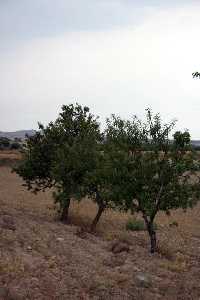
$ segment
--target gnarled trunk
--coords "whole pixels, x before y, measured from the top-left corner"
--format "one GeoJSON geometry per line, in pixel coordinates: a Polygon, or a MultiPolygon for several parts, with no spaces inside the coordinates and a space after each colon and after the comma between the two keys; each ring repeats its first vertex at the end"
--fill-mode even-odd
{"type": "Polygon", "coordinates": [[[98,211],[91,225],[91,231],[95,231],[96,227],[103,212],[105,208],[104,206],[99,206],[98,209],[98,211]]]}
{"type": "Polygon", "coordinates": [[[145,221],[146,225],[150,240],[150,246],[151,244],[150,251],[151,253],[155,253],[157,249],[157,245],[156,232],[154,229],[153,222],[153,220],[148,220],[147,217],[143,216],[143,217],[145,221]]]}
{"type": "Polygon", "coordinates": [[[155,253],[157,249],[157,245],[156,234],[155,230],[152,230],[149,234],[150,238],[151,248],[150,252],[151,250],[151,253],[155,253]]]}
{"type": "Polygon", "coordinates": [[[68,223],[68,216],[70,203],[70,199],[67,199],[63,207],[62,206],[61,218],[60,216],[60,221],[64,223],[68,223]]]}

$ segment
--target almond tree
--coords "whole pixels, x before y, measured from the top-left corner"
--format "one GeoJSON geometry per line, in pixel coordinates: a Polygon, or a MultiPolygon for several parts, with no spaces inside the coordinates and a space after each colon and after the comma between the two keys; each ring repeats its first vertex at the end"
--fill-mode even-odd
{"type": "Polygon", "coordinates": [[[104,142],[101,146],[101,150],[97,151],[95,158],[96,158],[95,167],[88,172],[86,174],[83,186],[85,190],[85,194],[97,204],[98,210],[96,215],[91,225],[91,231],[94,231],[103,213],[107,208],[111,208],[120,209],[120,200],[121,202],[120,193],[120,187],[118,183],[120,181],[121,171],[119,173],[114,167],[116,162],[121,163],[121,154],[116,151],[112,151],[112,149],[104,142]]]}
{"type": "Polygon", "coordinates": [[[51,122],[45,127],[39,123],[39,129],[34,136],[28,138],[26,150],[24,159],[22,163],[15,171],[23,178],[28,189],[36,193],[47,188],[55,187],[53,194],[55,201],[59,203],[62,221],[67,222],[68,218],[68,214],[71,198],[75,197],[77,198],[83,196],[81,189],[82,184],[85,173],[94,168],[94,161],[96,148],[101,138],[98,120],[89,111],[89,107],[83,107],[78,104],[75,105],[71,104],[69,105],[64,105],[61,112],[55,122],[51,122]]]}
{"type": "Polygon", "coordinates": [[[183,147],[179,148],[173,144],[169,137],[175,123],[163,124],[159,114],[153,115],[151,111],[147,108],[147,116],[145,124],[136,117],[130,121],[122,120],[119,118],[114,117],[110,122],[108,135],[115,145],[117,150],[124,155],[121,166],[117,162],[116,168],[123,173],[119,182],[120,188],[120,194],[124,202],[124,208],[140,212],[146,224],[146,228],[150,238],[151,253],[155,252],[157,248],[157,243],[154,222],[156,216],[159,211],[163,211],[169,214],[172,209],[193,207],[198,200],[200,194],[199,187],[199,179],[191,183],[191,174],[199,170],[199,163],[194,156],[194,152],[186,153],[183,147]]]}
{"type": "Polygon", "coordinates": [[[191,141],[189,132],[186,129],[184,132],[178,131],[175,132],[173,136],[174,138],[174,145],[180,149],[186,149],[188,147],[189,149],[191,145],[191,141]]]}

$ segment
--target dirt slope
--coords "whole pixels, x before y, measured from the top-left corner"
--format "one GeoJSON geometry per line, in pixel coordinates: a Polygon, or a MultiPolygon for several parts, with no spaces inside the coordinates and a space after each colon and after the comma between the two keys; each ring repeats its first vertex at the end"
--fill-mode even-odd
{"type": "Polygon", "coordinates": [[[82,230],[80,226],[85,227],[91,220],[95,212],[95,206],[86,199],[85,205],[72,204],[71,221],[74,225],[63,225],[58,222],[54,211],[50,192],[40,194],[36,196],[29,193],[21,186],[22,182],[8,167],[0,167],[0,299],[11,299],[15,300],[22,299],[48,300],[53,299],[65,300],[80,299],[149,299],[200,299],[200,283],[199,278],[200,256],[200,235],[199,226],[200,209],[183,214],[182,212],[173,215],[170,220],[161,215],[157,221],[159,226],[158,233],[160,244],[160,253],[153,256],[149,254],[147,248],[148,240],[146,234],[142,232],[127,233],[123,228],[129,216],[117,213],[107,212],[98,228],[97,234],[93,235],[82,230]],[[119,253],[113,253],[112,249],[115,242],[119,245],[126,245],[126,250],[119,253]],[[179,227],[168,226],[173,219],[179,222],[179,227]]]}

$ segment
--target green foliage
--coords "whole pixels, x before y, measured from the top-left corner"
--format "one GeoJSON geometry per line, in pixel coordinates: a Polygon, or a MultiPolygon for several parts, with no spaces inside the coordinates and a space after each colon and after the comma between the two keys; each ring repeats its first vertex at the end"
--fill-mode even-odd
{"type": "Polygon", "coordinates": [[[124,202],[125,209],[142,213],[151,241],[151,250],[153,253],[156,249],[156,238],[153,226],[154,219],[159,210],[167,213],[172,209],[192,207],[198,200],[200,194],[199,181],[191,184],[190,179],[191,173],[195,173],[199,168],[199,163],[194,156],[193,152],[186,154],[184,147],[180,148],[172,147],[169,136],[176,121],[163,125],[159,114],[153,115],[151,111],[147,109],[146,123],[143,123],[135,117],[131,122],[122,120],[119,118],[113,118],[109,123],[108,134],[109,138],[123,158],[113,166],[121,173],[121,179],[118,183],[120,190],[120,195],[124,202]],[[144,151],[143,144],[150,150],[144,151]],[[131,139],[128,137],[131,131],[131,139]]]}
{"type": "Polygon", "coordinates": [[[27,138],[27,148],[23,163],[16,171],[25,181],[27,188],[35,192],[52,187],[55,189],[54,196],[56,202],[59,202],[61,210],[64,210],[72,197],[77,197],[84,196],[81,192],[83,191],[82,186],[85,173],[94,168],[95,160],[95,154],[98,144],[101,139],[101,136],[97,119],[89,112],[89,108],[71,104],[62,106],[62,111],[55,122],[51,122],[45,127],[39,123],[39,129],[34,136],[27,138]]]}
{"type": "Polygon", "coordinates": [[[10,140],[8,138],[4,137],[0,137],[0,147],[1,149],[5,149],[10,147],[10,140]]]}
{"type": "Polygon", "coordinates": [[[200,78],[200,73],[196,71],[197,72],[193,72],[192,74],[193,78],[200,78]]]}
{"type": "MultiPolygon", "coordinates": [[[[135,231],[144,231],[146,230],[146,226],[143,220],[139,220],[134,218],[130,219],[127,222],[126,226],[126,230],[135,231]]],[[[153,229],[156,230],[157,230],[157,225],[155,222],[153,225],[153,229]]]]}
{"type": "Polygon", "coordinates": [[[169,226],[172,227],[178,227],[178,222],[176,221],[174,221],[170,223],[169,226]]]}
{"type": "Polygon", "coordinates": [[[10,149],[14,150],[18,150],[21,149],[21,144],[17,142],[13,142],[12,144],[11,142],[10,149]]]}
{"type": "Polygon", "coordinates": [[[144,223],[145,222],[141,220],[131,219],[127,222],[126,226],[126,230],[135,231],[142,231],[146,230],[146,228],[144,223]]]}
{"type": "Polygon", "coordinates": [[[103,212],[107,208],[111,208],[120,210],[122,206],[122,201],[120,191],[119,181],[121,180],[121,170],[120,172],[114,167],[117,162],[120,168],[121,153],[117,152],[110,144],[106,139],[106,133],[104,133],[104,141],[101,146],[95,154],[95,164],[94,168],[87,172],[86,171],[85,178],[83,188],[85,189],[85,193],[98,205],[98,211],[96,216],[92,224],[91,229],[94,230],[103,212]]]}
{"type": "MultiPolygon", "coordinates": [[[[114,115],[107,119],[107,127],[102,135],[97,120],[89,111],[87,107],[72,104],[63,106],[61,112],[55,122],[51,122],[45,127],[39,123],[39,129],[34,136],[28,137],[23,162],[15,171],[25,180],[27,188],[35,192],[53,187],[54,191],[53,195],[56,202],[60,204],[61,220],[67,219],[70,199],[81,199],[87,195],[98,204],[98,211],[92,224],[92,230],[96,226],[104,210],[109,207],[115,209],[140,213],[144,219],[143,226],[145,225],[150,238],[151,252],[156,252],[156,235],[154,221],[155,217],[159,211],[164,211],[167,215],[172,209],[193,207],[198,201],[200,194],[200,185],[197,173],[200,169],[199,159],[195,151],[187,151],[190,143],[190,136],[188,131],[183,132],[177,131],[174,135],[174,141],[169,140],[176,121],[164,125],[159,114],[153,115],[150,109],[146,109],[146,121],[142,121],[135,116],[129,120],[124,120],[114,115]],[[191,180],[192,176],[196,179],[191,180]]],[[[140,229],[142,225],[131,221],[126,225],[129,230],[136,228],[140,229]]]]}
{"type": "Polygon", "coordinates": [[[178,131],[177,130],[173,136],[174,138],[174,144],[177,148],[182,149],[186,149],[187,146],[189,148],[191,141],[189,132],[187,130],[184,132],[178,131]]]}

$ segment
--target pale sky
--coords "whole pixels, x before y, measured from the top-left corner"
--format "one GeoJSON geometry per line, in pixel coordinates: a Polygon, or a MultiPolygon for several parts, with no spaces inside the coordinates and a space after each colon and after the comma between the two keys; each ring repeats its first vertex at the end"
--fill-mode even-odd
{"type": "Polygon", "coordinates": [[[144,116],[145,108],[151,107],[154,112],[159,112],[166,122],[174,118],[178,119],[177,129],[189,129],[193,139],[200,139],[200,80],[192,79],[192,72],[200,70],[200,1],[157,0],[56,0],[0,0],[0,131],[11,131],[23,129],[37,129],[37,122],[46,123],[56,118],[63,104],[68,104],[76,101],[81,104],[89,106],[93,113],[100,116],[102,122],[113,113],[128,118],[132,115],[144,116]]]}

